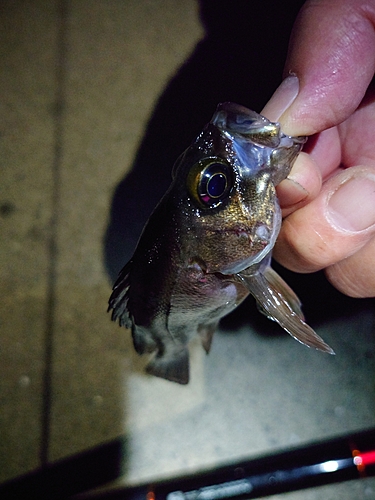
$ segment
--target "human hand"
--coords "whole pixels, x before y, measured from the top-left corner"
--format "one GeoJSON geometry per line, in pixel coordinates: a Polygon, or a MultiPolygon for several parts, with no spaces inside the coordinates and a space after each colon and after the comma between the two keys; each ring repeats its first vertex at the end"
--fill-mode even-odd
{"type": "Polygon", "coordinates": [[[288,178],[278,186],[278,194],[285,218],[274,252],[274,257],[287,268],[297,272],[312,272],[324,268],[328,279],[341,292],[354,297],[375,297],[375,91],[370,86],[375,70],[375,0],[314,0],[305,3],[294,25],[285,70],[285,79],[261,113],[271,120],[280,122],[283,131],[289,135],[304,135],[311,136],[303,152],[299,156],[288,178]]]}

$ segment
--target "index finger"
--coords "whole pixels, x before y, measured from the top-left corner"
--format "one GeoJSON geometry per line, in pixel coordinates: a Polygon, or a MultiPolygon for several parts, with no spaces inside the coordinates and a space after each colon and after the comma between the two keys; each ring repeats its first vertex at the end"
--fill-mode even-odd
{"type": "MultiPolygon", "coordinates": [[[[341,123],[357,108],[364,96],[375,71],[375,0],[362,1],[354,0],[311,0],[306,2],[300,12],[293,28],[288,55],[285,67],[285,75],[294,75],[298,76],[299,86],[295,91],[294,100],[279,118],[284,132],[290,135],[310,135],[341,123]]],[[[274,109],[280,108],[280,100],[285,99],[285,83],[283,92],[277,90],[265,108],[265,115],[272,115],[274,109]]]]}

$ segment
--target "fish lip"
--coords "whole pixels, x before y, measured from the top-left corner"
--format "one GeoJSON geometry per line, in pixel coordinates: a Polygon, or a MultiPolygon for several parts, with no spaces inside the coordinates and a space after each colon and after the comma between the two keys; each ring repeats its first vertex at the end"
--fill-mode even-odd
{"type": "MultiPolygon", "coordinates": [[[[258,250],[248,255],[248,257],[228,265],[229,266],[219,269],[221,270],[216,269],[215,272],[218,272],[223,275],[228,276],[237,274],[259,263],[269,254],[273,247],[272,238],[271,239],[257,240],[258,250]],[[262,248],[258,249],[260,245],[262,248]]],[[[248,230],[242,229],[229,229],[224,230],[216,228],[213,232],[223,234],[227,234],[231,233],[237,234],[238,238],[246,237],[250,251],[255,238],[254,239],[248,230]]]]}
{"type": "Polygon", "coordinates": [[[259,251],[254,255],[250,256],[246,259],[245,259],[238,263],[221,270],[220,272],[225,275],[235,275],[242,272],[246,269],[250,268],[260,263],[270,252],[270,247],[269,249],[267,244],[263,249],[259,251]]]}
{"type": "Polygon", "coordinates": [[[223,229],[215,227],[211,228],[207,228],[208,231],[212,233],[219,234],[226,234],[230,233],[233,234],[233,233],[238,235],[239,236],[245,235],[250,238],[251,230],[249,230],[251,229],[239,227],[241,228],[229,228],[223,229]]]}
{"type": "Polygon", "coordinates": [[[218,234],[234,234],[238,236],[238,238],[241,238],[245,237],[251,241],[253,241],[257,235],[258,237],[258,243],[262,243],[265,247],[266,246],[270,243],[270,238],[265,238],[263,239],[259,237],[259,235],[254,234],[254,236],[253,235],[254,231],[252,227],[252,230],[246,228],[226,229],[216,228],[212,228],[207,230],[211,232],[211,233],[218,234]]]}

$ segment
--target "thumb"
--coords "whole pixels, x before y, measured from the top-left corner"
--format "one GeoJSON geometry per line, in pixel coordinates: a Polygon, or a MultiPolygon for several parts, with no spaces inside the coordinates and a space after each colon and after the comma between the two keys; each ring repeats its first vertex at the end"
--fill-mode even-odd
{"type": "Polygon", "coordinates": [[[336,125],[345,120],[358,106],[363,98],[375,72],[375,0],[364,2],[356,0],[310,0],[305,3],[298,16],[293,29],[284,74],[294,75],[286,78],[262,112],[272,120],[280,121],[284,132],[290,135],[310,135],[336,125]]]}
{"type": "MultiPolygon", "coordinates": [[[[373,167],[363,166],[357,166],[345,170],[329,179],[324,185],[320,193],[312,202],[288,216],[284,221],[280,234],[275,246],[274,257],[284,266],[296,272],[311,272],[326,268],[351,257],[358,252],[375,237],[375,173],[373,167]]],[[[364,277],[368,282],[372,273],[372,281],[375,287],[375,274],[370,267],[364,277]]]]}

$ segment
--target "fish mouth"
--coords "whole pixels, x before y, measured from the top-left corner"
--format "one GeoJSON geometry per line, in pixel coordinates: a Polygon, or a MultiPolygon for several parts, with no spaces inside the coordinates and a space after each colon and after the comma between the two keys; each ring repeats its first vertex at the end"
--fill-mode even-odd
{"type": "MultiPolygon", "coordinates": [[[[233,238],[233,236],[237,237],[237,241],[233,243],[233,239],[226,247],[226,252],[229,256],[230,247],[235,248],[239,246],[242,248],[241,252],[245,256],[242,258],[238,258],[233,262],[228,262],[226,266],[220,270],[221,274],[230,275],[239,273],[250,267],[259,263],[268,256],[274,246],[275,234],[268,227],[263,224],[261,224],[251,230],[244,228],[222,229],[224,230],[216,229],[214,232],[224,237],[233,238]]],[[[236,252],[233,252],[232,258],[233,257],[236,252]]]]}
{"type": "Polygon", "coordinates": [[[269,255],[272,250],[272,246],[266,245],[264,248],[250,255],[246,258],[236,262],[221,270],[221,274],[230,275],[237,274],[242,272],[246,269],[250,267],[254,266],[258,264],[265,259],[269,255]]]}
{"type": "Polygon", "coordinates": [[[213,228],[210,232],[213,234],[224,236],[228,236],[235,235],[239,240],[244,242],[249,241],[253,245],[266,247],[273,239],[273,233],[267,225],[263,224],[259,224],[252,228],[240,227],[233,228],[227,229],[213,228]]]}

